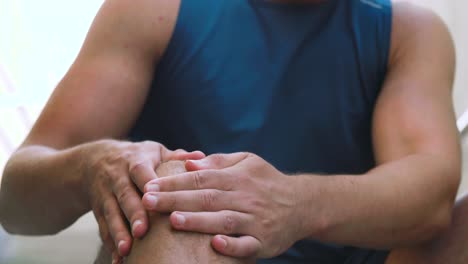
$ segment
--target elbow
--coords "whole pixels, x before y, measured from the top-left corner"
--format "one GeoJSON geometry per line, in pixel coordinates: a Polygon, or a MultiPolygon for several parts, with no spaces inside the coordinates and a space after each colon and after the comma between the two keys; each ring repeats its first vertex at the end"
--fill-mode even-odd
{"type": "Polygon", "coordinates": [[[453,206],[454,203],[452,198],[448,198],[441,203],[438,207],[433,209],[431,213],[425,216],[427,217],[421,222],[425,224],[420,225],[421,228],[419,234],[420,234],[421,242],[428,242],[438,237],[447,231],[450,227],[452,222],[453,206]]]}
{"type": "Polygon", "coordinates": [[[32,219],[31,215],[24,214],[23,210],[17,210],[17,206],[5,199],[5,193],[3,189],[0,193],[0,224],[6,232],[12,235],[26,235],[30,236],[53,235],[57,234],[66,228],[66,225],[62,223],[55,223],[50,219],[46,221],[37,222],[32,219]]]}
{"type": "Polygon", "coordinates": [[[1,225],[6,232],[7,233],[11,235],[23,235],[23,232],[21,232],[21,229],[14,225],[2,218],[0,221],[1,221],[1,225]]]}
{"type": "Polygon", "coordinates": [[[67,228],[67,223],[59,222],[54,222],[52,218],[48,219],[48,221],[35,221],[31,215],[24,214],[23,210],[16,210],[7,201],[2,198],[3,194],[0,190],[0,224],[7,233],[13,235],[39,236],[50,235],[55,235],[67,228]]]}
{"type": "Polygon", "coordinates": [[[12,215],[8,213],[10,211],[6,205],[6,202],[4,202],[4,199],[0,198],[0,223],[3,228],[8,234],[13,235],[20,235],[22,234],[20,225],[18,225],[18,222],[13,219],[12,220],[12,215]]]}
{"type": "Polygon", "coordinates": [[[24,210],[19,208],[25,208],[14,201],[13,196],[6,191],[10,189],[2,184],[0,191],[0,224],[7,233],[13,235],[29,235],[33,236],[44,235],[54,235],[58,233],[63,230],[62,225],[54,225],[52,220],[50,220],[41,224],[34,221],[30,215],[25,214],[24,210]]]}
{"type": "Polygon", "coordinates": [[[448,205],[447,208],[442,208],[432,216],[432,218],[427,221],[427,225],[425,229],[426,234],[427,236],[426,240],[429,241],[439,236],[445,232],[450,228],[452,220],[452,207],[448,208],[448,205]]]}
{"type": "MultiPolygon", "coordinates": [[[[65,228],[57,228],[50,225],[45,226],[33,225],[28,221],[16,221],[18,220],[11,217],[5,217],[2,215],[0,218],[0,223],[3,228],[8,234],[12,235],[35,236],[42,236],[55,235],[62,231],[65,228]]],[[[1,214],[3,214],[2,210],[1,214]]]]}
{"type": "Polygon", "coordinates": [[[429,239],[432,239],[440,235],[448,230],[452,224],[452,220],[454,205],[457,193],[460,184],[461,174],[461,170],[457,167],[452,167],[452,169],[446,171],[444,179],[446,183],[440,186],[446,186],[440,191],[438,201],[433,203],[434,206],[432,212],[430,213],[426,222],[428,226],[427,231],[430,235],[429,239]]]}

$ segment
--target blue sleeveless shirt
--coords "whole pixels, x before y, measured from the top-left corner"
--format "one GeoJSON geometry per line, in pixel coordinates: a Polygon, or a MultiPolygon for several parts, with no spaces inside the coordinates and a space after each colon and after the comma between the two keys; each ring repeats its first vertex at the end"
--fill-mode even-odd
{"type": "MultiPolygon", "coordinates": [[[[374,166],[371,132],[371,120],[375,104],[386,74],[389,54],[392,16],[390,0],[330,0],[314,4],[290,4],[259,0],[182,0],[176,27],[166,52],[156,70],[152,87],[143,110],[130,135],[132,140],[152,140],[162,143],[171,149],[203,150],[206,154],[246,151],[259,155],[283,172],[303,172],[333,174],[358,174],[366,172],[374,166]]],[[[325,244],[309,240],[299,242],[282,257],[295,261],[284,263],[344,263],[353,249],[349,247],[325,244]]]]}

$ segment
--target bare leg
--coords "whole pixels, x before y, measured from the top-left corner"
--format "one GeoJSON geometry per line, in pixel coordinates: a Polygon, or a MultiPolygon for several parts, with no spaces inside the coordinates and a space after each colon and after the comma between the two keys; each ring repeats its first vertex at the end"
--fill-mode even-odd
{"type": "MultiPolygon", "coordinates": [[[[151,223],[151,227],[147,235],[141,240],[136,240],[133,245],[130,256],[126,259],[125,263],[130,264],[162,264],[185,263],[189,264],[208,263],[238,264],[251,263],[255,263],[255,260],[240,260],[223,256],[215,252],[210,245],[212,235],[176,231],[171,228],[167,215],[153,215],[150,217],[151,223]]],[[[173,161],[161,165],[158,169],[157,172],[160,177],[168,176],[180,173],[185,172],[185,167],[183,162],[173,161]]],[[[101,252],[95,264],[111,264],[110,254],[101,248],[101,252]]]]}
{"type": "Polygon", "coordinates": [[[468,263],[468,194],[457,202],[453,212],[453,221],[449,230],[433,242],[421,247],[409,249],[397,250],[391,253],[386,263],[387,264],[464,264],[468,263]]]}

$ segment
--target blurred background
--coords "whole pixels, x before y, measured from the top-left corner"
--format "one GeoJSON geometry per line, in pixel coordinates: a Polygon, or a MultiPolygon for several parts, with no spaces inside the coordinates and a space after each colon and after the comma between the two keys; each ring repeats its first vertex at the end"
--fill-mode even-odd
{"type": "MultiPolygon", "coordinates": [[[[9,156],[22,141],[37,117],[55,86],[66,72],[76,56],[92,21],[103,0],[64,1],[60,0],[0,0],[0,168],[1,172],[9,156]]],[[[0,263],[11,264],[29,263],[42,264],[67,263],[71,264],[92,263],[97,251],[99,240],[97,233],[97,226],[92,215],[88,214],[71,227],[57,236],[34,238],[6,235],[0,227],[0,263]]],[[[413,0],[412,2],[432,8],[445,20],[453,35],[457,48],[458,68],[454,94],[455,106],[460,128],[468,122],[468,114],[463,115],[468,107],[468,18],[465,13],[468,8],[468,0],[413,0]]],[[[468,171],[465,165],[460,193],[468,192],[468,171]]],[[[463,140],[464,164],[468,164],[468,139],[463,140]]]]}

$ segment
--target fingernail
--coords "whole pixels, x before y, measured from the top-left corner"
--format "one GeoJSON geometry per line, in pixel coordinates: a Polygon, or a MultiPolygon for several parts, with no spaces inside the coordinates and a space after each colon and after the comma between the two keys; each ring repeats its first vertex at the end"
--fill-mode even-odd
{"type": "Polygon", "coordinates": [[[147,195],[146,198],[146,200],[150,209],[156,209],[156,207],[158,199],[155,195],[147,195]]]}
{"type": "Polygon", "coordinates": [[[123,248],[125,245],[125,241],[121,240],[120,242],[119,240],[118,246],[118,250],[121,255],[122,255],[123,248]]]}
{"type": "Polygon", "coordinates": [[[194,165],[201,166],[202,166],[206,164],[206,160],[204,159],[200,159],[202,160],[190,160],[190,163],[191,161],[194,165]]]}
{"type": "Polygon", "coordinates": [[[133,236],[135,236],[136,230],[144,223],[140,220],[137,220],[133,223],[132,228],[132,232],[133,236]]]}
{"type": "Polygon", "coordinates": [[[220,236],[218,238],[220,239],[221,245],[223,249],[226,248],[227,244],[227,243],[226,239],[220,236]]]}
{"type": "Polygon", "coordinates": [[[154,183],[150,183],[146,185],[146,192],[159,192],[160,190],[160,186],[158,184],[154,183]]]}
{"type": "Polygon", "coordinates": [[[115,264],[121,264],[123,260],[122,259],[119,255],[116,260],[115,264]]]}
{"type": "Polygon", "coordinates": [[[112,264],[118,264],[118,260],[119,260],[118,254],[114,252],[113,254],[112,252],[112,264]]]}
{"type": "Polygon", "coordinates": [[[185,216],[182,215],[178,213],[175,214],[177,224],[180,226],[184,225],[186,220],[185,216]]]}

